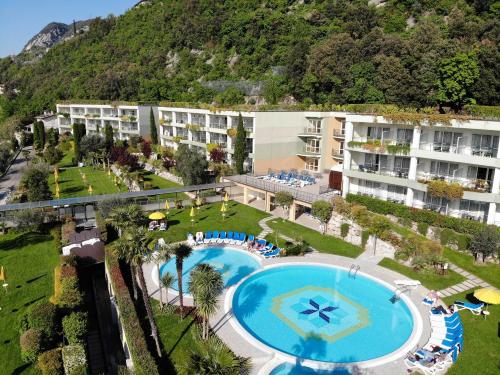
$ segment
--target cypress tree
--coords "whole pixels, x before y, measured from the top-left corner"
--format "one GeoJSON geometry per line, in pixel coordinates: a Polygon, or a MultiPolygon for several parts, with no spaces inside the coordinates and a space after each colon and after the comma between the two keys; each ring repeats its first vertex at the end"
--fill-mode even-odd
{"type": "Polygon", "coordinates": [[[80,144],[81,140],[85,134],[86,133],[85,124],[73,124],[73,136],[74,140],[75,158],[78,163],[81,159],[81,155],[80,144]]]}
{"type": "Polygon", "coordinates": [[[241,174],[245,171],[243,166],[246,156],[245,150],[246,146],[246,135],[245,130],[243,124],[243,120],[240,112],[238,120],[237,131],[234,149],[234,158],[236,170],[238,174],[241,174]]]}
{"type": "Polygon", "coordinates": [[[158,144],[158,138],[157,129],[155,121],[155,118],[152,106],[150,109],[150,126],[151,140],[152,144],[158,144]]]}
{"type": "Polygon", "coordinates": [[[39,150],[43,150],[45,143],[45,131],[43,122],[39,121],[38,121],[34,123],[33,136],[34,143],[35,149],[39,150]]]}
{"type": "Polygon", "coordinates": [[[113,133],[113,129],[112,127],[109,123],[105,125],[105,145],[106,149],[108,152],[110,151],[114,144],[113,133]]]}

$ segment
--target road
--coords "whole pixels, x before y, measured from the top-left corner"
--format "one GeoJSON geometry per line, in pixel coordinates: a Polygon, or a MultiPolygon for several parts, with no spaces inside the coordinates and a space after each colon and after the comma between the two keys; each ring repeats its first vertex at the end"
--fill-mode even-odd
{"type": "MultiPolygon", "coordinates": [[[[7,174],[0,179],[0,205],[6,204],[9,193],[9,191],[14,191],[18,185],[20,181],[23,171],[26,166],[26,160],[23,155],[23,152],[21,152],[16,159],[9,170],[7,174]]],[[[26,148],[32,152],[32,147],[30,146],[26,148]]]]}

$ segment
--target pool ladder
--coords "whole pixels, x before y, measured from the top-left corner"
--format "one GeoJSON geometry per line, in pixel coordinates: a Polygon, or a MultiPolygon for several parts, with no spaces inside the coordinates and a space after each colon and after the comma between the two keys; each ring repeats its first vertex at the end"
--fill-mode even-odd
{"type": "Polygon", "coordinates": [[[360,266],[355,264],[351,264],[350,269],[348,275],[349,277],[356,278],[356,275],[360,268],[360,266]]]}
{"type": "Polygon", "coordinates": [[[410,290],[410,287],[408,286],[401,286],[397,288],[394,295],[393,295],[390,300],[392,304],[399,300],[402,294],[410,290]]]}

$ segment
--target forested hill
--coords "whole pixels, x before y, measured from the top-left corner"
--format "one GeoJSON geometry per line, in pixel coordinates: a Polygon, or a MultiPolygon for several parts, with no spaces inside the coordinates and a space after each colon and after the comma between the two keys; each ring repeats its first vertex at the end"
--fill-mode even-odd
{"type": "Polygon", "coordinates": [[[499,103],[500,62],[498,44],[500,32],[500,2],[481,0],[400,0],[378,1],[354,0],[295,1],[289,0],[157,0],[130,10],[122,16],[95,20],[87,33],[54,47],[37,64],[18,66],[8,58],[0,60],[0,81],[7,90],[4,102],[5,114],[32,114],[53,105],[58,100],[75,98],[138,101],[156,101],[163,100],[232,103],[244,100],[242,91],[255,91],[264,96],[268,103],[284,100],[311,103],[391,103],[407,106],[425,107],[456,100],[464,103],[474,99],[478,104],[493,105],[499,103]],[[227,89],[230,85],[227,81],[239,81],[239,88],[227,89]],[[213,88],[226,89],[221,95],[213,88]]]}

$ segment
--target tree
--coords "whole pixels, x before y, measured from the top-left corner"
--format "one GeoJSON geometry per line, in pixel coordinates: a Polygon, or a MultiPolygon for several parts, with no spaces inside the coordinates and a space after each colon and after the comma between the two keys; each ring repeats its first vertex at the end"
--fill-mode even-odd
{"type": "Polygon", "coordinates": [[[90,135],[86,135],[81,138],[80,143],[80,148],[81,156],[85,158],[91,158],[93,159],[99,157],[104,157],[103,153],[105,149],[105,139],[97,134],[92,134],[90,135]]]}
{"type": "Polygon", "coordinates": [[[86,131],[85,124],[81,123],[75,123],[77,124],[73,124],[73,131],[74,145],[75,157],[77,162],[81,161],[82,155],[80,145],[82,139],[85,135],[86,131]]]}
{"type": "Polygon", "coordinates": [[[285,92],[284,84],[283,79],[273,76],[266,80],[265,86],[263,91],[263,95],[265,99],[268,104],[277,104],[280,99],[284,96],[285,92]]]}
{"type": "Polygon", "coordinates": [[[30,231],[41,232],[43,228],[44,218],[45,220],[45,215],[42,211],[28,209],[24,209],[16,212],[13,219],[16,224],[19,231],[23,231],[27,232],[30,231]]]}
{"type": "Polygon", "coordinates": [[[58,148],[54,147],[47,147],[44,152],[43,156],[46,162],[51,165],[55,164],[60,160],[61,160],[63,156],[63,152],[58,148]]]}
{"type": "Polygon", "coordinates": [[[239,104],[243,104],[245,101],[244,93],[239,89],[235,87],[230,87],[221,93],[217,95],[215,99],[217,103],[223,106],[227,106],[239,104]]]}
{"type": "Polygon", "coordinates": [[[140,143],[140,150],[144,156],[144,158],[145,156],[148,160],[151,155],[152,151],[151,146],[151,142],[146,141],[142,141],[144,142],[140,143]]]}
{"type": "Polygon", "coordinates": [[[189,149],[188,145],[182,144],[179,146],[175,156],[176,160],[176,168],[183,180],[184,185],[192,185],[201,184],[208,164],[204,155],[197,151],[189,149]]]}
{"type": "Polygon", "coordinates": [[[110,151],[114,144],[114,142],[113,129],[111,124],[107,123],[105,126],[104,132],[105,134],[105,147],[108,153],[110,151]]]}
{"type": "Polygon", "coordinates": [[[151,333],[155,342],[158,356],[162,356],[159,338],[158,335],[158,331],[152,310],[143,270],[142,266],[144,258],[149,256],[150,252],[148,245],[150,240],[146,229],[142,227],[136,227],[130,224],[124,235],[119,239],[116,242],[113,249],[118,258],[122,259],[130,265],[132,270],[132,278],[138,278],[142,294],[143,301],[151,328],[151,333]]]}
{"type": "MultiPolygon", "coordinates": [[[[163,278],[160,271],[160,265],[169,261],[171,257],[171,253],[169,248],[161,245],[157,242],[155,245],[155,252],[151,254],[150,260],[151,260],[156,264],[158,276],[158,280],[160,300],[160,308],[163,309],[163,295],[162,291],[163,287],[163,278]]],[[[173,276],[169,273],[164,274],[166,277],[165,282],[167,282],[169,276],[173,276]]],[[[168,295],[168,286],[167,288],[167,297],[168,295]]]]}
{"type": "Polygon", "coordinates": [[[370,235],[374,236],[374,247],[373,245],[374,251],[373,249],[375,255],[376,251],[377,239],[387,233],[387,232],[391,227],[390,221],[387,218],[379,216],[375,216],[372,220],[368,232],[370,235]]]}
{"type": "Polygon", "coordinates": [[[181,317],[184,317],[183,292],[183,285],[182,281],[183,269],[183,265],[184,259],[190,256],[193,250],[191,246],[182,243],[172,247],[170,250],[171,254],[175,256],[175,260],[177,276],[178,287],[179,297],[179,302],[181,313],[181,317]]]}
{"type": "Polygon", "coordinates": [[[128,171],[132,171],[138,169],[139,167],[138,161],[138,157],[128,152],[127,147],[123,146],[124,147],[115,146],[110,150],[109,158],[112,163],[116,163],[122,167],[125,167],[128,171]]]}
{"type": "Polygon", "coordinates": [[[243,121],[242,117],[240,112],[238,119],[237,132],[234,149],[234,158],[236,170],[238,174],[242,174],[244,171],[244,163],[246,156],[246,151],[245,153],[246,145],[246,133],[244,128],[243,121]]]}
{"type": "Polygon", "coordinates": [[[450,105],[456,111],[462,108],[466,103],[476,103],[472,98],[471,91],[475,81],[479,78],[479,71],[476,54],[472,52],[469,53],[459,53],[453,57],[441,60],[439,67],[439,75],[437,83],[438,89],[437,99],[440,105],[450,105]]]}
{"type": "Polygon", "coordinates": [[[37,201],[48,200],[52,199],[52,194],[49,185],[48,181],[49,171],[49,166],[44,163],[33,163],[25,169],[22,176],[21,181],[21,185],[26,189],[27,193],[27,199],[30,201],[37,201]]]}
{"type": "Polygon", "coordinates": [[[56,147],[58,145],[59,141],[59,133],[58,129],[54,128],[51,128],[47,131],[46,136],[47,140],[47,144],[52,147],[56,147]]]}
{"type": "Polygon", "coordinates": [[[208,320],[217,310],[218,297],[222,292],[224,288],[224,282],[220,273],[216,271],[213,267],[207,264],[199,264],[191,273],[190,277],[189,288],[194,299],[198,314],[203,318],[203,331],[202,335],[204,339],[208,339],[208,320]]]}
{"type": "Polygon", "coordinates": [[[222,163],[225,161],[226,157],[226,152],[222,149],[219,147],[215,147],[210,150],[209,155],[210,160],[215,163],[222,163]]]}
{"type": "Polygon", "coordinates": [[[0,144],[0,173],[4,172],[9,166],[11,157],[11,151],[7,144],[0,144]]]}
{"type": "Polygon", "coordinates": [[[34,145],[35,149],[40,151],[44,149],[45,143],[45,132],[44,123],[40,121],[37,121],[34,123],[33,130],[34,145]]]}
{"type": "Polygon", "coordinates": [[[473,254],[477,262],[484,262],[487,257],[499,252],[500,248],[500,234],[497,227],[493,225],[489,225],[484,227],[476,234],[472,238],[470,244],[470,250],[473,254]]]}
{"type": "Polygon", "coordinates": [[[276,204],[284,209],[286,214],[288,215],[288,211],[294,200],[293,196],[288,192],[284,191],[280,191],[275,194],[275,202],[276,204]]]}
{"type": "Polygon", "coordinates": [[[132,205],[118,206],[113,207],[109,213],[107,220],[119,233],[120,237],[129,226],[140,226],[145,224],[146,220],[144,213],[142,209],[139,205],[133,204],[132,205]]]}
{"type": "Polygon", "coordinates": [[[323,200],[315,201],[312,205],[312,215],[318,218],[322,224],[323,232],[323,234],[325,234],[327,230],[327,226],[329,221],[331,218],[333,210],[333,207],[331,203],[323,200]]]}
{"type": "MultiPolygon", "coordinates": [[[[174,277],[170,272],[166,272],[161,278],[161,286],[166,289],[167,298],[166,302],[168,305],[168,290],[173,284],[175,279],[174,277]]],[[[161,299],[161,294],[160,297],[161,299]]]]}
{"type": "Polygon", "coordinates": [[[152,106],[150,109],[150,127],[151,141],[154,145],[158,144],[158,135],[155,118],[152,106]]]}

